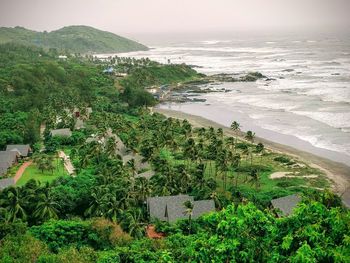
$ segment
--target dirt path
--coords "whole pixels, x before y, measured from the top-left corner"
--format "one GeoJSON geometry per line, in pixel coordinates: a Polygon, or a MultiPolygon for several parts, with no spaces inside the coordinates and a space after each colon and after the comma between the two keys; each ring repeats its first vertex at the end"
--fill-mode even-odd
{"type": "Polygon", "coordinates": [[[73,176],[74,174],[75,169],[71,162],[72,161],[68,158],[70,157],[66,155],[63,151],[59,151],[59,157],[63,159],[64,161],[64,166],[69,174],[69,175],[73,176]]]}
{"type": "Polygon", "coordinates": [[[17,182],[22,176],[27,167],[31,165],[32,163],[32,161],[28,161],[24,163],[23,163],[16,173],[16,174],[13,179],[14,179],[14,183],[16,184],[17,182]]]}

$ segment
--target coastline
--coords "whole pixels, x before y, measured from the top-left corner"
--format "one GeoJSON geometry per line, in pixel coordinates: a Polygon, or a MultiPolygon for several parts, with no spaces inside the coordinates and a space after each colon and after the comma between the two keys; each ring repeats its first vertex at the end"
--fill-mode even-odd
{"type": "MultiPolygon", "coordinates": [[[[322,170],[333,183],[332,191],[342,196],[343,201],[350,206],[350,167],[344,164],[333,161],[289,146],[271,141],[257,136],[255,141],[263,143],[267,149],[289,155],[296,159],[303,161],[316,168],[322,170]]],[[[211,126],[215,128],[222,128],[225,134],[231,136],[237,136],[243,139],[243,133],[237,134],[233,132],[230,128],[205,118],[198,116],[178,111],[158,108],[154,108],[153,111],[165,115],[165,116],[180,119],[186,119],[195,127],[207,127],[211,126]]]]}

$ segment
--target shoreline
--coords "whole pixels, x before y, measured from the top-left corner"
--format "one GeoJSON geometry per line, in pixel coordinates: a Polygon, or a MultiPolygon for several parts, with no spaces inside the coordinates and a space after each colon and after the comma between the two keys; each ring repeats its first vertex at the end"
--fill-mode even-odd
{"type": "MultiPolygon", "coordinates": [[[[341,195],[346,204],[350,205],[350,167],[342,163],[340,163],[294,148],[290,146],[274,142],[257,136],[255,140],[257,144],[260,142],[264,144],[267,149],[284,154],[292,156],[294,158],[307,163],[311,166],[319,169],[325,173],[327,177],[333,184],[332,190],[337,194],[341,195]]],[[[229,127],[220,124],[214,121],[199,116],[186,113],[179,111],[158,108],[154,108],[153,111],[165,115],[165,116],[180,119],[186,119],[195,127],[207,127],[222,128],[225,134],[230,136],[238,136],[229,127]]],[[[242,139],[243,137],[243,133],[239,133],[238,137],[242,139]]]]}

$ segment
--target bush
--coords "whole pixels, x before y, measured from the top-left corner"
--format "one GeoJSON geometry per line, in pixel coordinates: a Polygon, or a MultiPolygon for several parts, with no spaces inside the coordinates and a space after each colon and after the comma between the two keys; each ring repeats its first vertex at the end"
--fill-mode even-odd
{"type": "Polygon", "coordinates": [[[290,163],[291,160],[287,157],[285,156],[277,156],[279,157],[275,157],[274,160],[274,161],[286,164],[289,163],[290,163]]]}

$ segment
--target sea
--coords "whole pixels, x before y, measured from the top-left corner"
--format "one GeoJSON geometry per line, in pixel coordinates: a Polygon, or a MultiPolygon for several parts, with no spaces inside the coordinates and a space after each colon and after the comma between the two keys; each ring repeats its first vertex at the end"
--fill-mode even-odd
{"type": "Polygon", "coordinates": [[[235,120],[240,122],[243,131],[251,130],[255,131],[257,136],[325,157],[329,159],[350,165],[350,34],[321,35],[323,34],[308,35],[290,34],[273,36],[269,35],[238,35],[193,39],[189,36],[184,39],[176,39],[172,41],[153,41],[150,51],[133,52],[119,55],[138,58],[145,57],[163,63],[184,63],[192,65],[197,71],[208,75],[221,73],[238,74],[257,71],[268,77],[253,83],[220,83],[216,85],[208,85],[209,88],[218,89],[225,88],[230,92],[219,92],[203,94],[199,98],[205,98],[206,102],[171,103],[161,104],[160,108],[171,109],[200,116],[228,126],[235,120]]]}

